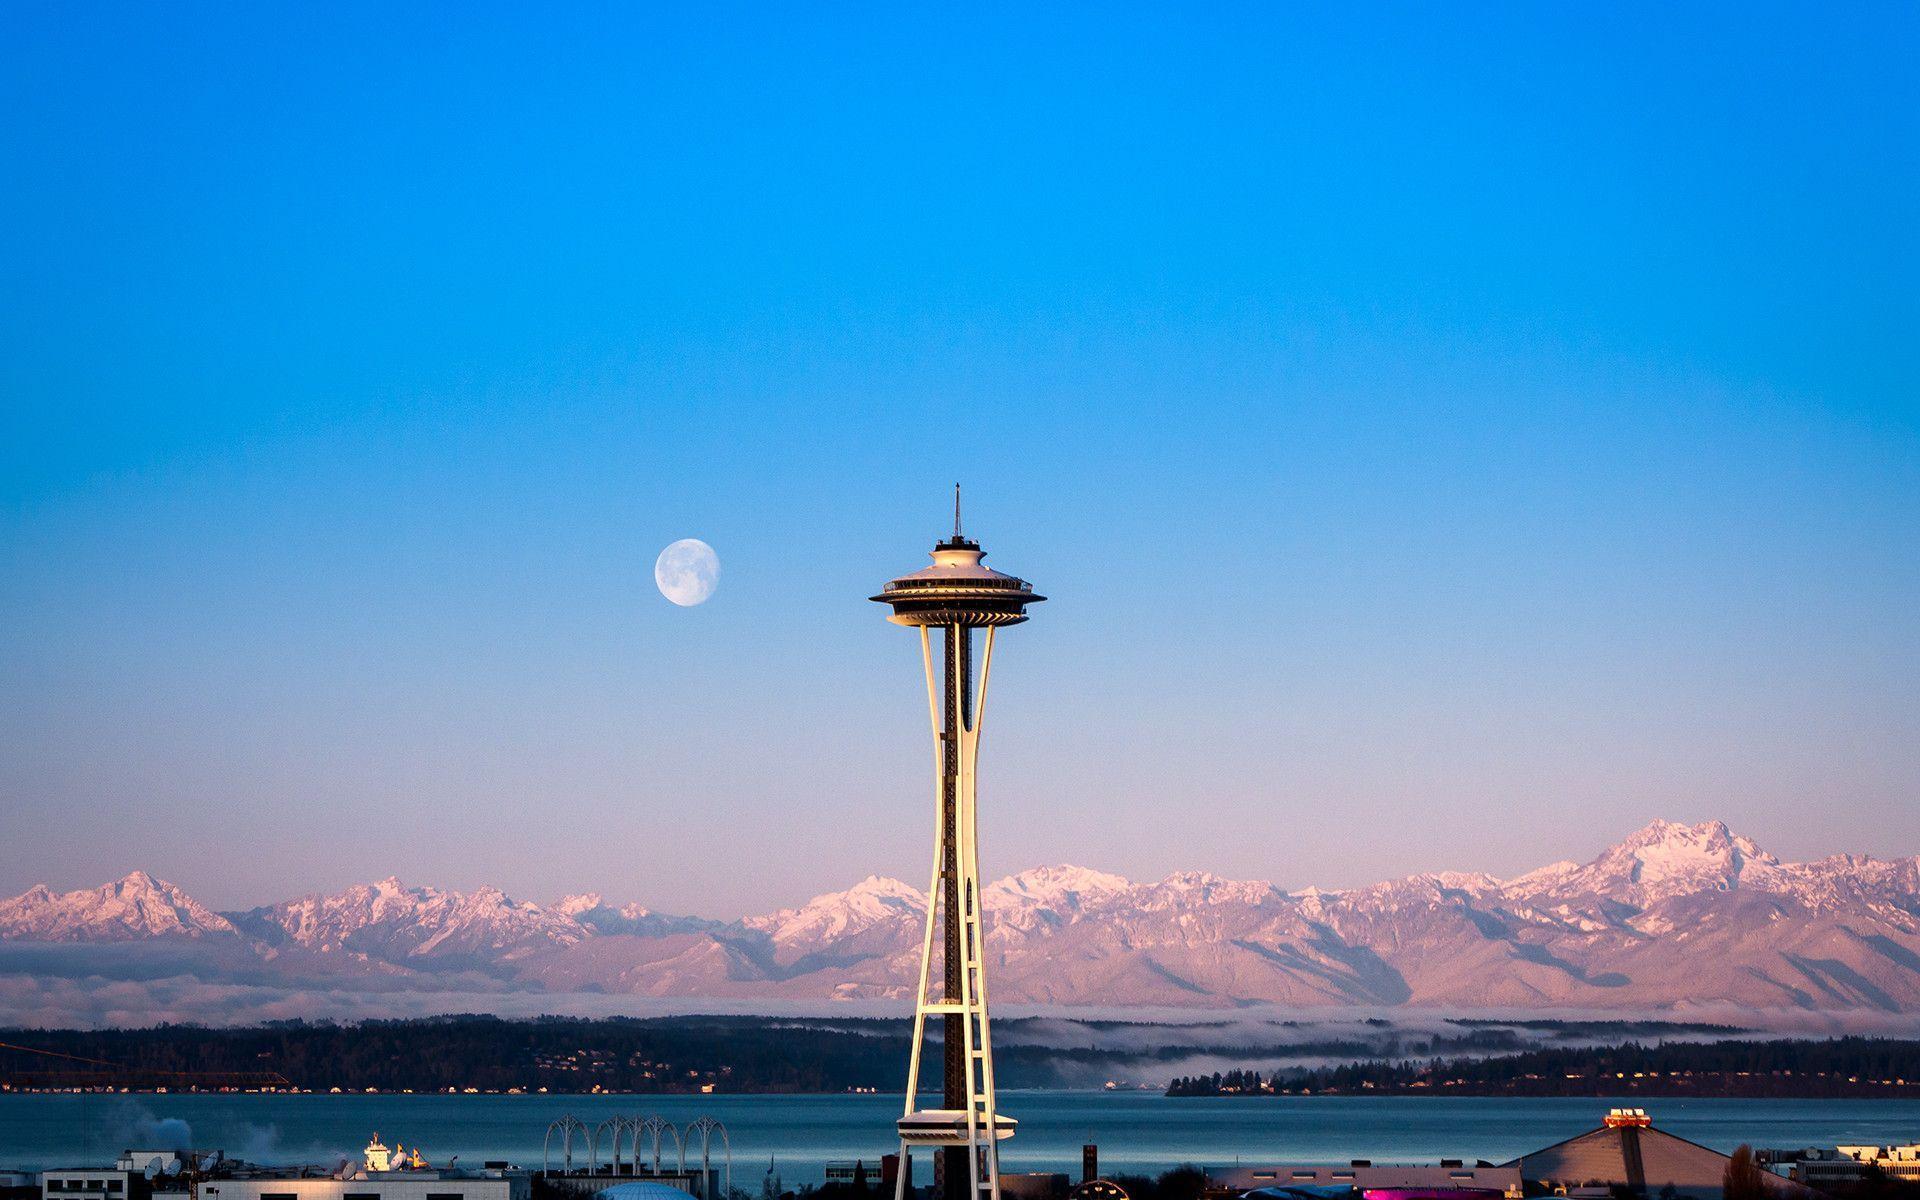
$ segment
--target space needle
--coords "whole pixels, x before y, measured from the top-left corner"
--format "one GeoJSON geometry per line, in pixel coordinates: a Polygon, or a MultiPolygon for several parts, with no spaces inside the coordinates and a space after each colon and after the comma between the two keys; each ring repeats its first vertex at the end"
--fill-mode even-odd
{"type": "Polygon", "coordinates": [[[996,630],[1027,620],[1026,606],[1045,600],[1025,581],[984,566],[981,546],[961,533],[959,488],[956,484],[954,533],[932,549],[933,565],[891,581],[871,600],[892,606],[891,622],[919,629],[934,744],[937,814],[935,849],[919,972],[904,1113],[898,1124],[902,1164],[896,1180],[895,1200],[904,1200],[912,1147],[938,1147],[937,1174],[941,1200],[1000,1200],[998,1142],[1013,1136],[1015,1121],[996,1110],[988,1009],[977,844],[975,773],[979,738],[996,630]],[[941,1108],[918,1108],[927,1017],[943,1018],[943,1103],[941,1108]],[[930,999],[936,927],[941,932],[943,975],[938,994],[930,999]],[[984,628],[975,688],[973,631],[984,628]],[[943,668],[936,671],[932,631],[940,630],[943,668]]]}

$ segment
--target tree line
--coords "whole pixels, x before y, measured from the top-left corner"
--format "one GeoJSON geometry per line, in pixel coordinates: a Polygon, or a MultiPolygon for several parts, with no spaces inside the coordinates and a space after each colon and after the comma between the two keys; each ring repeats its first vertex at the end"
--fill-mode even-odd
{"type": "Polygon", "coordinates": [[[1808,1097],[1920,1097],[1920,1041],[1858,1037],[1819,1040],[1724,1040],[1708,1042],[1629,1042],[1607,1047],[1554,1047],[1497,1056],[1359,1061],[1328,1067],[1275,1070],[1263,1077],[1259,1071],[1245,1069],[1174,1078],[1166,1092],[1175,1096],[1255,1095],[1363,1092],[1593,1096],[1634,1095],[1706,1095],[1808,1097]]]}

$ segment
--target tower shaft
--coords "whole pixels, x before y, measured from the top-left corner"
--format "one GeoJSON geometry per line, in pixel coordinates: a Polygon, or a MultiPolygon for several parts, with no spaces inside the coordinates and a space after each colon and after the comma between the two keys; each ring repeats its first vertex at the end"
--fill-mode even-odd
{"type": "MultiPolygon", "coordinates": [[[[903,1161],[915,1145],[936,1148],[940,1200],[999,1200],[998,1141],[1012,1133],[1012,1122],[998,1114],[995,1097],[984,966],[977,842],[975,778],[981,713],[986,695],[995,630],[988,626],[981,651],[979,680],[974,680],[971,628],[961,623],[942,626],[943,662],[935,667],[929,626],[920,626],[935,752],[937,813],[935,852],[919,974],[905,1114],[901,1122],[903,1161]],[[918,1095],[928,1018],[938,1015],[942,1025],[942,1109],[919,1110],[918,1095]],[[934,996],[934,949],[937,931],[940,945],[940,986],[934,996]]],[[[896,1200],[904,1200],[907,1175],[903,1169],[896,1185],[896,1200]]]]}
{"type": "MultiPolygon", "coordinates": [[[[943,626],[945,669],[941,811],[943,833],[940,866],[943,917],[944,997],[949,1003],[959,1001],[964,993],[963,922],[954,918],[961,910],[963,887],[959,860],[960,828],[960,766],[965,728],[970,722],[972,679],[972,631],[962,625],[943,626]]],[[[943,1020],[944,1104],[948,1110],[961,1110],[969,1104],[965,1019],[961,1013],[948,1012],[943,1020]]],[[[967,1147],[951,1146],[940,1149],[942,1160],[938,1174],[944,1200],[968,1200],[967,1147]]]]}

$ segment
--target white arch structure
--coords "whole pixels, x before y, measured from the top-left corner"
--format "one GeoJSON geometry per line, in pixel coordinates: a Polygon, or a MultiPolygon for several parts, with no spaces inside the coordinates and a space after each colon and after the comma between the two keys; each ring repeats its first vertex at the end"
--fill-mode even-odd
{"type": "Polygon", "coordinates": [[[685,1173],[685,1146],[679,1130],[672,1124],[656,1114],[643,1117],[634,1121],[634,1159],[637,1174],[639,1154],[639,1136],[641,1132],[649,1133],[651,1140],[651,1166],[653,1173],[657,1175],[661,1173],[662,1134],[671,1135],[675,1146],[679,1172],[685,1173]]]}
{"type": "MultiPolygon", "coordinates": [[[[701,1137],[701,1176],[703,1193],[709,1193],[711,1189],[710,1149],[712,1136],[716,1131],[722,1137],[725,1169],[725,1183],[720,1194],[723,1198],[732,1196],[730,1138],[724,1125],[710,1116],[704,1116],[686,1126],[686,1134],[690,1137],[697,1131],[701,1137]]],[[[704,1194],[701,1200],[713,1200],[713,1196],[704,1194]]]]}
{"type": "Polygon", "coordinates": [[[630,1131],[633,1148],[631,1163],[637,1168],[639,1153],[639,1134],[637,1118],[616,1114],[601,1122],[596,1128],[590,1153],[589,1166],[590,1173],[598,1173],[597,1155],[601,1140],[606,1137],[610,1142],[611,1173],[616,1176],[620,1175],[622,1135],[630,1131]]]}
{"type": "Polygon", "coordinates": [[[562,1137],[563,1171],[570,1174],[572,1169],[575,1138],[579,1139],[585,1144],[590,1170],[595,1156],[595,1132],[578,1118],[568,1114],[549,1124],[543,1144],[543,1175],[551,1173],[550,1153],[552,1139],[557,1131],[562,1137]]]}

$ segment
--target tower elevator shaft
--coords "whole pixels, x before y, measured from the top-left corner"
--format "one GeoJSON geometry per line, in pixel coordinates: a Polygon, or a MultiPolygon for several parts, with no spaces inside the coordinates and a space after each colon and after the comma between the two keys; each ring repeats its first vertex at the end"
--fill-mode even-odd
{"type": "MultiPolygon", "coordinates": [[[[945,667],[942,740],[943,760],[941,799],[942,847],[940,870],[944,963],[944,999],[949,1003],[961,1003],[965,992],[964,922],[960,918],[963,890],[959,853],[960,835],[962,730],[972,725],[972,636],[968,626],[943,626],[945,667]]],[[[944,1107],[958,1112],[971,1103],[966,1056],[965,1015],[948,1011],[943,1020],[944,1107]]],[[[968,1162],[969,1148],[963,1145],[940,1147],[936,1178],[942,1200],[968,1200],[974,1174],[968,1162]]]]}

